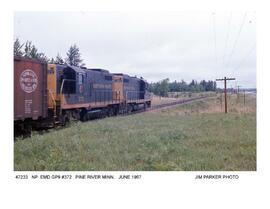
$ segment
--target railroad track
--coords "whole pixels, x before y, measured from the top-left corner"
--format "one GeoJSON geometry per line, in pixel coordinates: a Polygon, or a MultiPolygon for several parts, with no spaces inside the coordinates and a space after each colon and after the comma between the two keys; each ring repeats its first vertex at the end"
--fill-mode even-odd
{"type": "Polygon", "coordinates": [[[204,99],[210,97],[208,96],[200,96],[202,97],[198,97],[189,99],[181,100],[165,104],[158,105],[154,106],[147,110],[147,111],[151,111],[153,110],[165,108],[170,107],[176,106],[177,105],[190,103],[190,102],[204,99]]]}
{"type": "Polygon", "coordinates": [[[191,102],[196,101],[203,100],[203,99],[211,97],[212,96],[200,96],[202,97],[198,97],[189,99],[181,100],[169,103],[157,105],[147,109],[144,109],[138,110],[124,115],[128,115],[140,113],[152,111],[160,109],[162,109],[174,107],[180,105],[191,103],[191,102]]]}

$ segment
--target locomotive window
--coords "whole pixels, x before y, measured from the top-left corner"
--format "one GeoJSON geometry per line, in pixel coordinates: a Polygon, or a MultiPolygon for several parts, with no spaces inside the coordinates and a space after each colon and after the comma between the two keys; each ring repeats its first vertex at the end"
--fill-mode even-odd
{"type": "Polygon", "coordinates": [[[105,76],[105,80],[112,81],[112,76],[105,76]]]}
{"type": "Polygon", "coordinates": [[[148,89],[149,87],[148,83],[145,83],[145,89],[148,89]]]}
{"type": "Polygon", "coordinates": [[[53,69],[49,69],[51,70],[48,70],[48,74],[54,74],[54,70],[53,69]]]}
{"type": "Polygon", "coordinates": [[[68,80],[68,79],[64,81],[63,89],[62,93],[67,94],[75,94],[76,92],[76,81],[74,80],[68,80]]]}
{"type": "Polygon", "coordinates": [[[128,83],[129,81],[129,79],[124,79],[124,83],[128,83]]]}
{"type": "Polygon", "coordinates": [[[78,84],[82,84],[84,81],[84,77],[80,72],[79,75],[78,84]]]}
{"type": "Polygon", "coordinates": [[[76,92],[76,83],[77,77],[76,79],[77,74],[71,68],[67,67],[68,68],[63,69],[63,74],[61,76],[61,85],[63,85],[62,93],[67,94],[75,94],[76,92]]]}

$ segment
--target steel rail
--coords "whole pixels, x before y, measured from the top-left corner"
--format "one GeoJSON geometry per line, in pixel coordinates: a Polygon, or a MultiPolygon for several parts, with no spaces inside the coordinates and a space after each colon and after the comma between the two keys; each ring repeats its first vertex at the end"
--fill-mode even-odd
{"type": "Polygon", "coordinates": [[[146,112],[152,111],[165,108],[175,107],[175,106],[187,104],[191,102],[196,101],[202,100],[206,98],[215,97],[213,96],[202,96],[200,97],[192,98],[188,99],[180,100],[174,102],[163,104],[158,105],[150,107],[151,108],[141,109],[136,111],[130,112],[132,113],[127,113],[121,116],[126,116],[130,115],[135,114],[146,112]]]}

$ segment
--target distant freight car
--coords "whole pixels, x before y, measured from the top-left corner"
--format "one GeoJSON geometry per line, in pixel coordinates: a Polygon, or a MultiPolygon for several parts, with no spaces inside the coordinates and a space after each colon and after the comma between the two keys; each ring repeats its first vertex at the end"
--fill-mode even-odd
{"type": "Polygon", "coordinates": [[[42,119],[47,117],[48,110],[47,103],[47,64],[31,59],[15,57],[14,60],[14,115],[15,129],[19,126],[25,126],[21,128],[32,127],[34,122],[42,119]]]}

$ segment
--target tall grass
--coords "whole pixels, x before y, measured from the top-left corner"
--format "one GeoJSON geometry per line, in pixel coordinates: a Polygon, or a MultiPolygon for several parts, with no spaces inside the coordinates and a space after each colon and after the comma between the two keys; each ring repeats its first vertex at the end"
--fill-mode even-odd
{"type": "MultiPolygon", "coordinates": [[[[129,116],[108,118],[83,123],[79,122],[73,123],[69,127],[57,130],[52,130],[42,135],[36,133],[30,138],[16,141],[14,147],[14,170],[75,170],[100,171],[145,170],[149,171],[162,170],[180,170],[184,171],[203,170],[224,170],[228,171],[251,170],[256,170],[256,111],[241,112],[237,110],[237,104],[235,103],[235,110],[226,115],[220,112],[211,110],[215,105],[219,107],[218,99],[212,99],[204,102],[200,101],[175,108],[129,116]]],[[[252,100],[248,105],[251,109],[256,103],[252,100]]]]}

